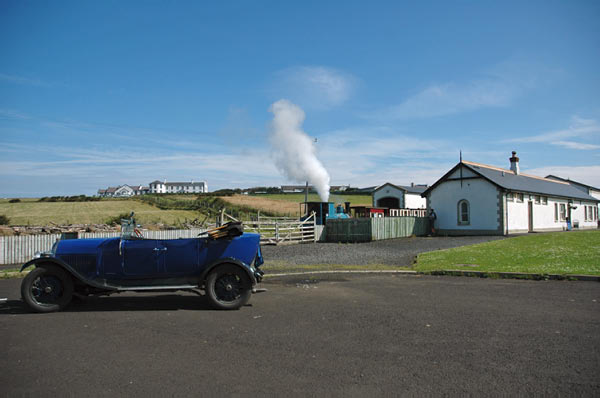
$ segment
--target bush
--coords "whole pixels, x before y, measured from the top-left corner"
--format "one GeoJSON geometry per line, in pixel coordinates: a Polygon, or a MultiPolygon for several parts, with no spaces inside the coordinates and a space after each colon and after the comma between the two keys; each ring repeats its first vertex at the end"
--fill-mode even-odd
{"type": "Polygon", "coordinates": [[[12,199],[11,200],[10,198],[9,203],[20,203],[21,201],[20,199],[16,198],[12,199]]]}
{"type": "Polygon", "coordinates": [[[95,201],[99,201],[102,199],[99,197],[94,197],[83,195],[77,195],[73,196],[61,196],[43,197],[38,200],[38,202],[82,202],[95,201]]]}
{"type": "Polygon", "coordinates": [[[10,219],[5,215],[0,215],[0,225],[8,225],[10,221],[10,219]]]}
{"type": "Polygon", "coordinates": [[[129,219],[130,217],[130,213],[121,213],[120,215],[111,217],[106,220],[105,223],[108,225],[121,225],[121,219],[129,219]]]}

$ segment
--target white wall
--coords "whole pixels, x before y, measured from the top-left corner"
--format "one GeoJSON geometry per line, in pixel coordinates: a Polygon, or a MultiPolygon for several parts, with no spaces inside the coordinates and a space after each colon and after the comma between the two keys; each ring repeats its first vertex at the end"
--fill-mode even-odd
{"type": "MultiPolygon", "coordinates": [[[[499,227],[498,212],[498,191],[494,185],[481,178],[475,179],[463,180],[461,189],[461,184],[458,180],[442,182],[429,193],[429,208],[433,208],[437,214],[436,229],[466,231],[472,230],[497,232],[499,227]],[[458,202],[463,199],[468,200],[470,205],[470,223],[467,225],[458,225],[458,202]]],[[[463,177],[473,176],[465,170],[463,173],[463,177]]]]}
{"type": "Polygon", "coordinates": [[[389,184],[385,184],[381,188],[373,192],[372,198],[372,202],[374,207],[378,207],[378,200],[388,197],[398,198],[399,202],[399,208],[406,208],[405,203],[405,197],[404,195],[405,191],[397,188],[389,184]]]}
{"type": "MultiPolygon", "coordinates": [[[[522,203],[516,201],[512,202],[508,201],[506,203],[508,226],[508,233],[527,232],[529,227],[528,222],[528,202],[532,201],[533,221],[533,231],[567,230],[567,224],[566,219],[561,221],[560,212],[560,205],[564,204],[568,216],[568,199],[548,197],[547,205],[535,203],[535,195],[531,194],[524,194],[524,199],[522,203]],[[555,220],[555,202],[558,206],[558,220],[555,220]]],[[[585,220],[585,211],[584,206],[595,206],[595,204],[590,202],[583,202],[575,200],[572,204],[578,208],[571,210],[572,225],[578,224],[580,229],[597,227],[597,221],[593,220],[585,220]]]]}
{"type": "Polygon", "coordinates": [[[420,196],[420,194],[406,193],[405,198],[405,208],[411,209],[415,209],[426,208],[426,199],[420,196]]]}

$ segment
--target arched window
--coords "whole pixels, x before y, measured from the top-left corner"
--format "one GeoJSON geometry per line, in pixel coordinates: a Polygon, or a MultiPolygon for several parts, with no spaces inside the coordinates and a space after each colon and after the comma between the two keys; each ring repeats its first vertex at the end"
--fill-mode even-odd
{"type": "Polygon", "coordinates": [[[458,202],[457,212],[458,216],[458,224],[461,225],[469,225],[470,223],[470,206],[468,201],[464,199],[458,202]]]}

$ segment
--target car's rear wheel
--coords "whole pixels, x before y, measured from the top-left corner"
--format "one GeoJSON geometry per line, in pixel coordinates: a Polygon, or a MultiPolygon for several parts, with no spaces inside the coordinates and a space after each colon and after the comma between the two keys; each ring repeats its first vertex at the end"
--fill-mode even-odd
{"type": "Polygon", "coordinates": [[[66,307],[72,299],[73,291],[73,282],[71,276],[57,266],[44,266],[33,269],[24,279],[21,285],[21,295],[26,304],[34,311],[44,313],[58,311],[66,307]]]}
{"type": "Polygon", "coordinates": [[[224,264],[217,267],[210,272],[206,280],[205,291],[210,303],[215,309],[230,310],[238,309],[244,305],[249,301],[251,294],[251,282],[247,274],[238,266],[231,264],[224,264]]]}

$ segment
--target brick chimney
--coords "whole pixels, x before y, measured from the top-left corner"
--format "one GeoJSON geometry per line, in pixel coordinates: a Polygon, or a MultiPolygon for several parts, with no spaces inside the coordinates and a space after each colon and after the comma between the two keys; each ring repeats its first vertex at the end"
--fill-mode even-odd
{"type": "Polygon", "coordinates": [[[510,170],[514,172],[515,175],[519,175],[520,171],[519,166],[519,159],[516,155],[516,151],[512,151],[512,156],[513,157],[509,158],[510,162],[510,170]]]}

